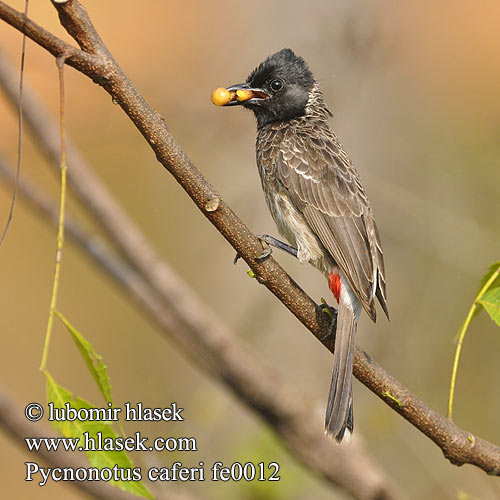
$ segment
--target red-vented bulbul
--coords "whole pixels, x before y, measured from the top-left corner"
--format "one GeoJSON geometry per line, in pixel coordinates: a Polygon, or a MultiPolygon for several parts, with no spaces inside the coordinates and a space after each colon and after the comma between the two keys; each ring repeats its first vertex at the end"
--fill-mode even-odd
{"type": "Polygon", "coordinates": [[[372,320],[376,319],[375,296],[387,316],[386,289],[382,248],[371,208],[357,172],[329,124],[330,113],[318,85],[304,60],[289,49],[284,49],[270,56],[251,73],[246,82],[227,88],[227,101],[219,104],[230,105],[240,104],[254,112],[257,122],[256,158],[266,202],[281,235],[287,239],[300,262],[309,262],[327,276],[329,286],[338,304],[332,379],[325,421],[326,431],[340,442],[346,430],[353,431],[352,387],[351,383],[355,332],[358,318],[363,307],[372,320]]]}

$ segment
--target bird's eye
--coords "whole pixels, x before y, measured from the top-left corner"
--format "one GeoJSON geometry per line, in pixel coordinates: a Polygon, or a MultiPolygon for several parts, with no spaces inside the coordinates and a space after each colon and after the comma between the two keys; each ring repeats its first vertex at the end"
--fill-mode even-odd
{"type": "Polygon", "coordinates": [[[273,92],[277,92],[283,89],[284,83],[281,79],[275,79],[270,83],[270,87],[273,92]]]}

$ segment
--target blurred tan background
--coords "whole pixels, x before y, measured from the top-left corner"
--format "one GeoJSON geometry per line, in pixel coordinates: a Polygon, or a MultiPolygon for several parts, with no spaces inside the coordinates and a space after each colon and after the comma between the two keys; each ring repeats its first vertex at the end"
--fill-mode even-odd
{"type": "MultiPolygon", "coordinates": [[[[243,220],[257,233],[277,234],[262,197],[254,156],[255,124],[250,112],[215,108],[208,99],[213,88],[246,80],[247,74],[270,53],[288,46],[308,61],[334,114],[334,127],[359,170],[375,212],[385,250],[391,323],[381,317],[376,326],[364,317],[359,326],[359,341],[386,369],[441,414],[445,413],[455,337],[487,266],[500,256],[500,39],[498,2],[392,2],[279,0],[246,2],[84,1],[105,43],[144,96],[163,116],[185,151],[243,220]]],[[[172,178],[156,161],[150,149],[109,96],[85,77],[70,68],[66,71],[67,131],[160,253],[238,334],[240,341],[317,402],[317,410],[323,412],[330,379],[331,357],[265,289],[247,277],[245,264],[232,265],[234,252],[202,216],[172,178]]],[[[109,279],[102,276],[74,245],[65,246],[59,308],[86,336],[108,365],[117,402],[140,401],[151,407],[177,402],[185,408],[186,421],[173,427],[165,424],[124,425],[129,434],[197,436],[200,452],[141,458],[167,464],[175,458],[186,464],[244,461],[280,461],[280,483],[195,483],[175,485],[205,499],[312,499],[345,498],[297,464],[263,424],[161,337],[109,279]]],[[[21,405],[44,400],[44,379],[38,371],[51,289],[55,248],[54,230],[18,201],[11,229],[0,251],[2,358],[0,369],[1,387],[21,405]]],[[[499,482],[470,466],[459,468],[450,465],[435,446],[359,384],[355,383],[356,430],[366,438],[368,449],[410,499],[500,498],[499,482]]],[[[465,342],[458,378],[454,416],[458,425],[499,444],[500,330],[483,314],[474,321],[465,342]]],[[[0,464],[4,499],[77,499],[85,497],[69,485],[51,483],[42,489],[24,481],[24,464],[31,456],[5,436],[0,434],[0,464]]],[[[83,397],[100,404],[93,382],[66,332],[57,325],[49,357],[49,369],[59,382],[83,397]]],[[[36,89],[55,116],[58,111],[57,71],[52,57],[28,41],[25,80],[36,89]]],[[[21,175],[34,178],[56,197],[58,182],[26,130],[21,175]]],[[[275,251],[275,257],[314,298],[329,297],[326,283],[317,272],[275,251]]],[[[9,103],[0,95],[0,152],[15,163],[18,118],[9,103]]],[[[30,2],[30,18],[68,41],[49,2],[30,2]]],[[[21,35],[0,22],[0,44],[16,63],[20,60],[21,35]]],[[[11,192],[0,185],[1,226],[8,215],[11,192]]],[[[71,197],[68,210],[81,214],[83,209],[71,197]]],[[[10,5],[22,11],[25,1],[9,0],[10,5]]]]}

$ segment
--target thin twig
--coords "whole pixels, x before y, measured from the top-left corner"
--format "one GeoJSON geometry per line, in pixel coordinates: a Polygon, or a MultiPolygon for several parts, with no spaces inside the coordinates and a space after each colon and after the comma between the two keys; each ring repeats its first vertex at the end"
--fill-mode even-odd
{"type": "Polygon", "coordinates": [[[45,373],[47,360],[56,308],[61,269],[63,245],[64,245],[64,227],[65,214],[67,174],[66,152],[65,131],[65,111],[64,104],[65,100],[64,85],[64,68],[65,60],[69,55],[63,54],[56,59],[58,69],[60,99],[60,146],[61,150],[60,159],[60,173],[61,179],[59,212],[56,251],[55,268],[54,272],[53,285],[43,351],[40,370],[45,373]]]}
{"type": "MultiPolygon", "coordinates": [[[[5,238],[14,214],[14,208],[16,203],[17,193],[21,167],[22,149],[23,116],[23,91],[24,71],[26,48],[26,34],[23,33],[22,38],[21,60],[20,64],[19,87],[18,127],[17,159],[16,174],[16,181],[13,187],[12,197],[7,220],[4,229],[0,238],[0,246],[1,246],[5,238]]],[[[28,13],[29,0],[25,0],[25,8],[24,15],[26,21],[28,13]]]]}
{"type": "MultiPolygon", "coordinates": [[[[297,286],[272,257],[260,263],[261,246],[259,241],[241,221],[190,161],[170,133],[162,117],[147,104],[109,53],[95,29],[85,10],[77,0],[71,0],[62,5],[55,5],[62,25],[77,42],[82,50],[76,53],[68,60],[68,64],[85,74],[101,85],[120,105],[148,142],[162,165],[174,176],[202,212],[244,259],[261,282],[320,340],[326,335],[328,320],[315,303],[297,286]],[[215,197],[221,199],[215,211],[207,210],[207,202],[215,197]]],[[[491,474],[500,475],[500,448],[462,430],[432,410],[389,375],[357,346],[354,361],[354,373],[356,377],[395,410],[436,443],[451,462],[458,465],[471,463],[491,474]]],[[[22,24],[19,13],[0,2],[0,17],[19,30],[24,32],[40,45],[56,55],[62,53],[57,49],[65,43],[33,23],[22,24]]],[[[332,351],[332,342],[325,341],[324,345],[332,351]]]]}

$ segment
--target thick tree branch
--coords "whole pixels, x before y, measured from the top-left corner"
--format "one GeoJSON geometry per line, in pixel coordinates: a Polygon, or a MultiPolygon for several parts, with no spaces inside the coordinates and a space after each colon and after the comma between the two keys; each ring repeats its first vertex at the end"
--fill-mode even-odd
{"type": "MultiPolygon", "coordinates": [[[[75,38],[83,50],[79,52],[75,49],[67,63],[85,74],[101,85],[121,106],[151,146],[161,164],[173,175],[204,214],[245,260],[263,284],[320,340],[326,333],[327,321],[314,302],[304,293],[272,258],[259,263],[256,259],[261,252],[260,242],[239,219],[190,161],[171,135],[162,117],[147,104],[110,55],[95,30],[85,10],[77,0],[70,0],[62,5],[55,5],[63,25],[71,36],[75,38]],[[215,199],[219,200],[217,209],[212,211],[213,203],[206,204],[215,199]]],[[[357,346],[354,363],[354,373],[357,378],[401,415],[435,442],[451,462],[457,465],[468,463],[478,466],[490,474],[500,475],[500,448],[495,446],[460,429],[451,421],[442,417],[432,410],[386,373],[361,349],[357,346]]],[[[61,55],[57,51],[63,42],[33,23],[25,23],[22,15],[0,2],[0,17],[27,35],[55,55],[61,55]]],[[[326,346],[331,350],[331,342],[325,342],[326,346]]]]}

